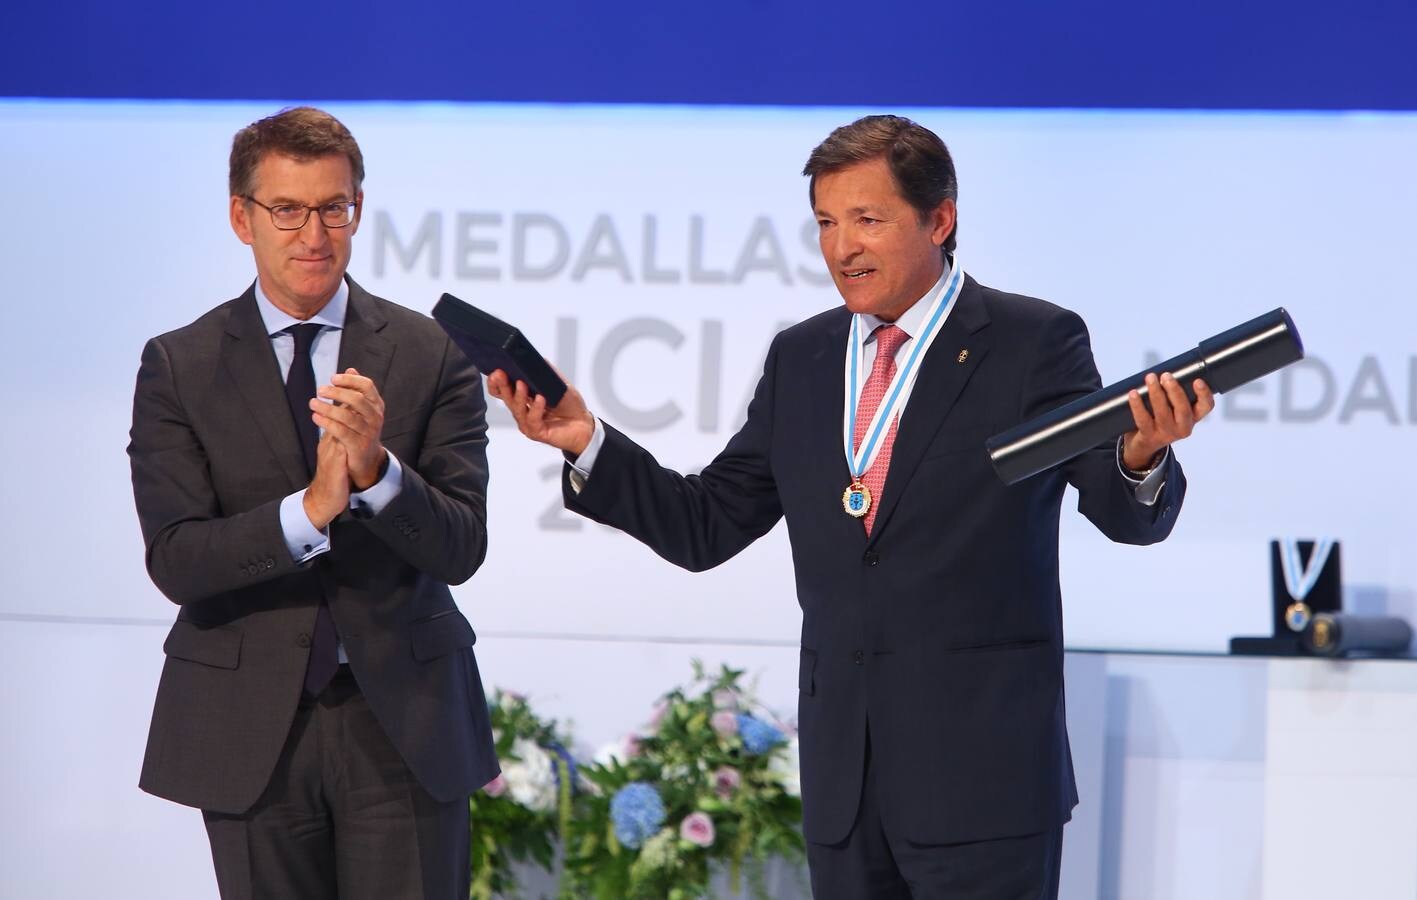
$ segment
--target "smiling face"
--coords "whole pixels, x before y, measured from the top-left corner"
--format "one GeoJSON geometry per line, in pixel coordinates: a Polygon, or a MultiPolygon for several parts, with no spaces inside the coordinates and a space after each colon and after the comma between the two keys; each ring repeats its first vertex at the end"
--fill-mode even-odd
{"type": "MultiPolygon", "coordinates": [[[[297,318],[306,319],[318,312],[334,295],[351,258],[351,239],[358,227],[360,210],[356,208],[354,221],[342,228],[327,228],[313,212],[301,229],[288,231],[276,229],[267,211],[237,195],[230,199],[230,220],[238,237],[252,248],[262,289],[275,307],[297,318]]],[[[362,201],[362,192],[356,192],[349,158],[342,155],[329,155],[303,160],[277,153],[267,153],[255,167],[251,197],[269,207],[294,204],[314,207],[341,201],[362,201]]]]}
{"type": "Polygon", "coordinates": [[[944,263],[941,249],[955,225],[955,201],[945,199],[923,219],[900,193],[885,158],[876,158],[817,176],[813,187],[821,253],[848,308],[854,313],[872,314],[886,321],[894,321],[931,288],[943,273],[944,263]]]}

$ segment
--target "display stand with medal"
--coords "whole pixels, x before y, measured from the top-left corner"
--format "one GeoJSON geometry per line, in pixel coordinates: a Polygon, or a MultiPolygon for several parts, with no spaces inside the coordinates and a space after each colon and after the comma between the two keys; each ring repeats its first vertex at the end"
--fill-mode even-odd
{"type": "Polygon", "coordinates": [[[921,361],[940,332],[962,289],[965,274],[956,256],[953,266],[943,279],[927,310],[920,334],[900,361],[881,401],[869,423],[859,447],[854,444],[862,393],[868,374],[863,352],[864,337],[860,314],[853,315],[845,354],[843,427],[845,455],[851,479],[841,497],[842,508],[847,515],[859,519],[866,518],[875,499],[863,479],[883,447],[890,428],[909,394],[919,371],[921,361]]]}
{"type": "Polygon", "coordinates": [[[1335,539],[1298,540],[1290,538],[1270,541],[1272,611],[1273,635],[1265,637],[1233,637],[1230,642],[1230,653],[1246,655],[1303,655],[1308,653],[1301,640],[1317,614],[1338,614],[1342,608],[1342,586],[1339,545],[1335,539]]]}

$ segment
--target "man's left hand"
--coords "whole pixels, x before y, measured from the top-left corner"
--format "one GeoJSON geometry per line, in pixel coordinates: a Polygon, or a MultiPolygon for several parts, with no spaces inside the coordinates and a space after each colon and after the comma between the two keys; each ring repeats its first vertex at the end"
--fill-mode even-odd
{"type": "Polygon", "coordinates": [[[1137,429],[1127,434],[1123,441],[1123,465],[1131,471],[1144,471],[1151,467],[1156,456],[1172,443],[1190,436],[1196,424],[1214,409],[1214,393],[1202,379],[1192,382],[1197,401],[1193,405],[1173,375],[1164,372],[1159,378],[1154,374],[1148,374],[1145,379],[1151,410],[1147,410],[1137,390],[1129,391],[1128,399],[1137,429]]]}
{"type": "Polygon", "coordinates": [[[343,444],[347,454],[350,477],[355,490],[363,492],[377,483],[383,470],[386,453],[380,441],[385,411],[384,402],[372,380],[349,368],[343,373],[334,374],[329,385],[321,387],[311,405],[314,423],[343,444]]]}

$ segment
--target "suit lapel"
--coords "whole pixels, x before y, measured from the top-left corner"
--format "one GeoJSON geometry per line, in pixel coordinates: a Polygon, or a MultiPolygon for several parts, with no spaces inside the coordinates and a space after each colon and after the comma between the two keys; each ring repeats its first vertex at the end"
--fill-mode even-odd
{"type": "Polygon", "coordinates": [[[387,323],[371,295],[351,279],[346,278],[351,289],[336,371],[342,372],[351,367],[375,382],[380,392],[387,396],[386,381],[396,345],[383,333],[387,323]]]}
{"type": "Polygon", "coordinates": [[[254,283],[232,307],[227,323],[221,355],[222,364],[246,407],[249,418],[254,423],[294,489],[305,487],[309,478],[275,356],[255,299],[254,283]]]}
{"type": "Polygon", "coordinates": [[[821,458],[825,474],[822,499],[826,505],[823,521],[839,531],[838,539],[865,545],[866,537],[861,520],[850,517],[842,509],[840,495],[853,480],[845,456],[843,432],[845,389],[843,373],[846,343],[852,317],[843,305],[840,317],[832,320],[812,361],[809,380],[804,387],[804,394],[812,398],[808,427],[813,448],[820,447],[825,455],[821,458]],[[820,385],[831,385],[831,390],[823,390],[820,385]]]}
{"type": "Polygon", "coordinates": [[[906,491],[913,473],[969,380],[989,351],[991,340],[986,329],[989,319],[978,284],[968,276],[958,300],[924,359],[898,429],[879,509],[872,529],[870,544],[878,539],[906,491]],[[961,362],[960,357],[964,350],[969,351],[961,362]]]}

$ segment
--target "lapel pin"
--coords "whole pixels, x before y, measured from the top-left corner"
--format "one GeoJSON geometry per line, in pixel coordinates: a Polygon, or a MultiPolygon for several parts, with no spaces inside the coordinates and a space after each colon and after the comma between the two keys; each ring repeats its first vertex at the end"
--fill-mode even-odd
{"type": "Polygon", "coordinates": [[[964,363],[969,355],[969,349],[962,349],[959,354],[957,358],[957,363],[964,363]]]}

